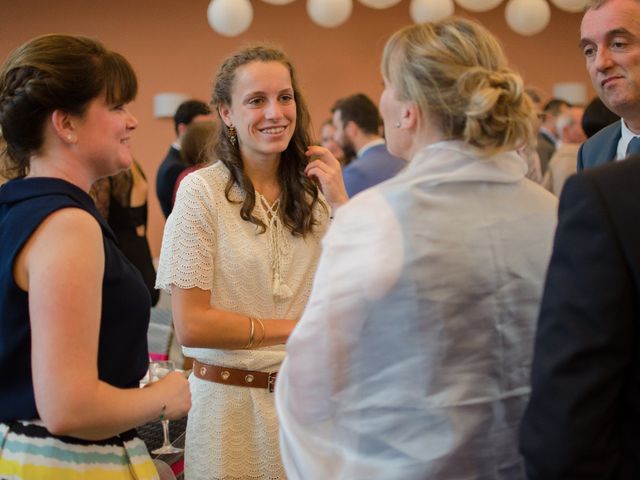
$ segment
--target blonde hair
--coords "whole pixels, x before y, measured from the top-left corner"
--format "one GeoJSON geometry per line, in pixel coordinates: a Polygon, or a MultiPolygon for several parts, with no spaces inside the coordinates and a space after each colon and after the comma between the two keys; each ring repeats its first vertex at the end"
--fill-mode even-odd
{"type": "Polygon", "coordinates": [[[440,22],[408,26],[395,33],[389,40],[384,49],[381,69],[384,76],[395,88],[399,100],[413,102],[435,122],[447,139],[461,140],[490,154],[534,144],[534,113],[531,100],[525,93],[522,79],[508,68],[507,61],[502,49],[495,37],[481,25],[463,18],[453,17],[440,22]]]}

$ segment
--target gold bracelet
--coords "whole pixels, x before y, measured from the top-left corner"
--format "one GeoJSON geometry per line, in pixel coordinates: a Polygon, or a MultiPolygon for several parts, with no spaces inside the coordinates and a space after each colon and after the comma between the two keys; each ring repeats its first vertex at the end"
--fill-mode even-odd
{"type": "Polygon", "coordinates": [[[256,347],[259,347],[262,343],[264,340],[266,336],[266,332],[265,327],[263,323],[259,318],[255,318],[256,321],[260,324],[262,331],[262,336],[260,340],[257,344],[256,347]]]}
{"type": "Polygon", "coordinates": [[[248,317],[250,322],[250,333],[249,340],[248,344],[243,348],[247,349],[250,349],[253,345],[254,339],[255,321],[253,317],[248,317]]]}

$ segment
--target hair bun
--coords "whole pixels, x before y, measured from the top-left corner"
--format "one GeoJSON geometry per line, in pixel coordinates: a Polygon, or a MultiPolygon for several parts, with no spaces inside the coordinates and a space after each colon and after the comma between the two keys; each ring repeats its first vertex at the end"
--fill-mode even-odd
{"type": "Polygon", "coordinates": [[[530,100],[525,96],[523,82],[519,76],[507,70],[499,71],[490,71],[480,67],[473,67],[464,72],[458,79],[457,84],[459,94],[468,101],[465,110],[466,121],[463,131],[463,137],[468,143],[483,148],[492,150],[510,146],[522,146],[512,144],[520,139],[521,144],[524,139],[529,138],[531,108],[530,100]]]}

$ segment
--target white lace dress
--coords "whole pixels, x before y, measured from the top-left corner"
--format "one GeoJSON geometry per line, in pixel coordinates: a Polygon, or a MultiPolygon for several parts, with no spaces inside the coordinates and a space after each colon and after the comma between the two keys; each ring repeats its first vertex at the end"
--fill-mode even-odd
{"type": "MultiPolygon", "coordinates": [[[[278,203],[269,205],[261,195],[257,195],[255,213],[268,225],[265,233],[257,234],[256,226],[240,218],[240,203],[229,203],[224,192],[230,173],[224,164],[218,162],[187,176],[180,185],[174,208],[165,226],[156,286],[169,291],[172,285],[185,289],[195,287],[211,291],[211,305],[216,308],[259,318],[299,319],[311,290],[313,278],[321,247],[320,241],[328,225],[329,210],[318,205],[316,216],[320,223],[315,232],[303,238],[294,236],[283,226],[277,213],[278,203]]],[[[281,463],[278,442],[278,425],[272,393],[262,389],[221,385],[190,376],[192,407],[188,417],[185,458],[185,475],[188,480],[207,479],[286,479],[281,463]]],[[[284,345],[250,350],[222,350],[202,348],[183,348],[184,354],[210,364],[268,372],[277,371],[284,357],[284,345]]],[[[244,192],[234,185],[230,198],[241,200],[244,192]]]]}

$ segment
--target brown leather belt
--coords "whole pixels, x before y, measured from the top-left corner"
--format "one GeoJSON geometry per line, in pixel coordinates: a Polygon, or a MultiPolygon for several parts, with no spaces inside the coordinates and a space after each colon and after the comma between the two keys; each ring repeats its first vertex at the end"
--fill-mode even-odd
{"type": "Polygon", "coordinates": [[[228,385],[257,388],[264,388],[269,390],[270,393],[274,391],[277,372],[263,372],[237,369],[206,364],[194,359],[193,366],[193,373],[198,378],[216,383],[228,385]]]}

